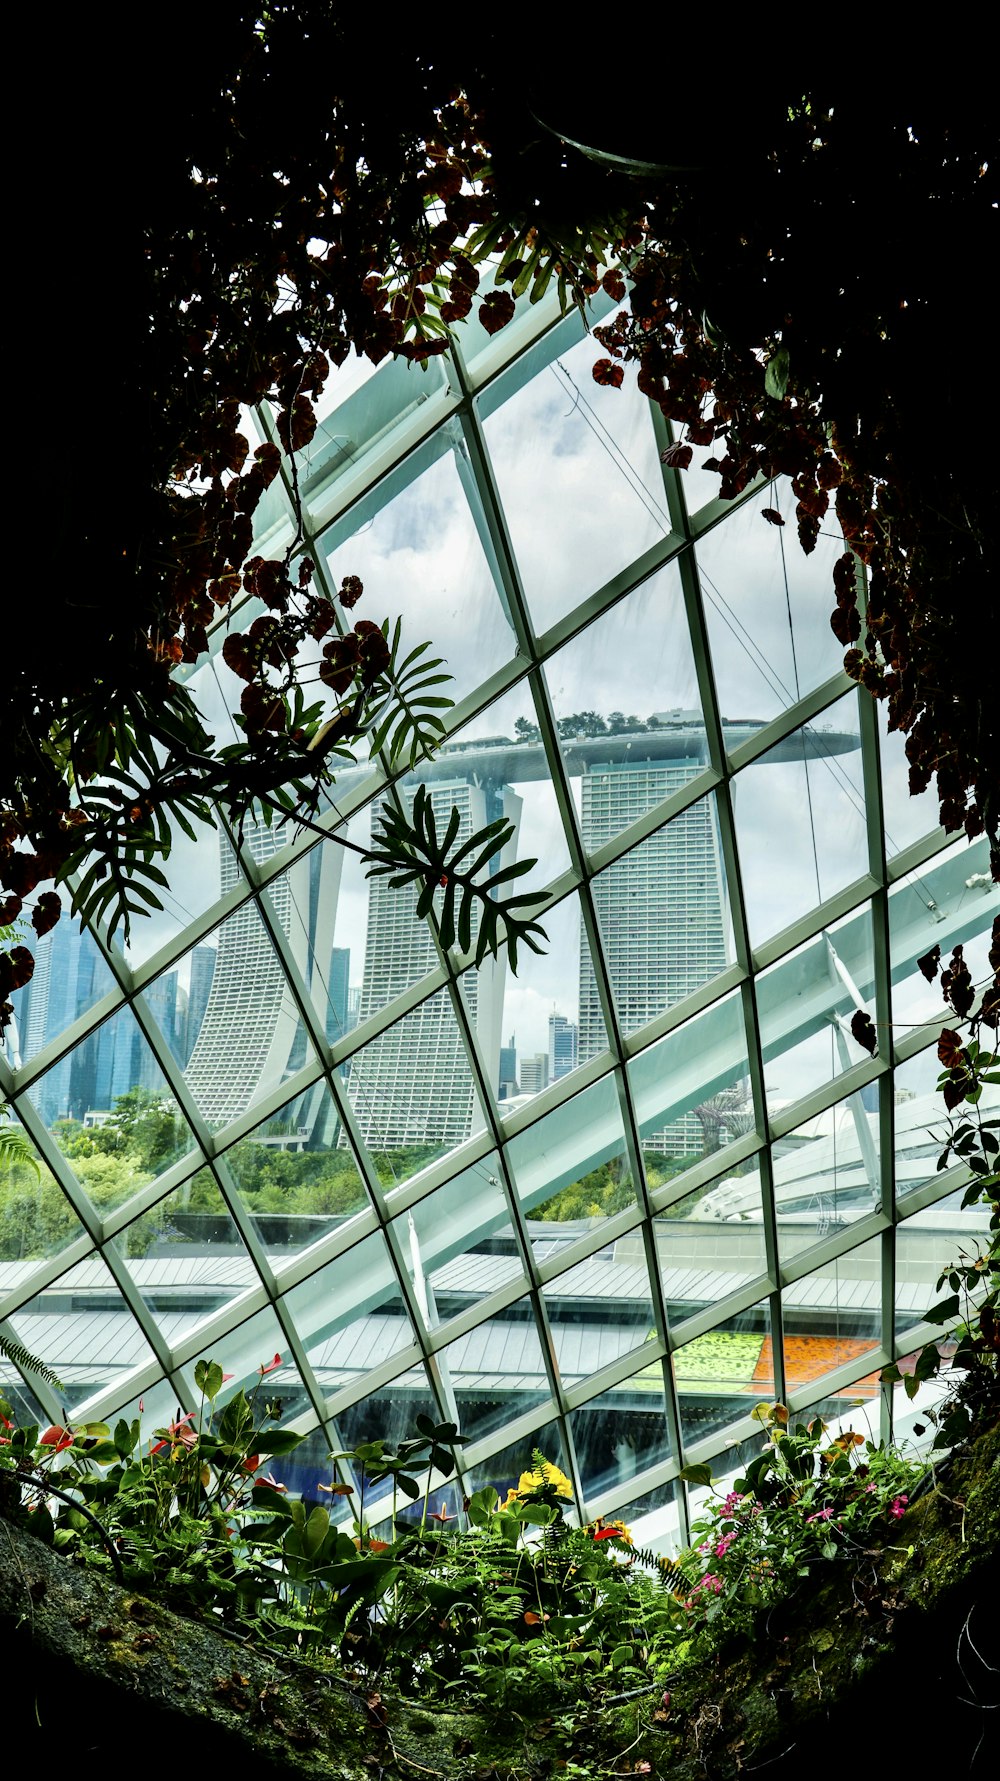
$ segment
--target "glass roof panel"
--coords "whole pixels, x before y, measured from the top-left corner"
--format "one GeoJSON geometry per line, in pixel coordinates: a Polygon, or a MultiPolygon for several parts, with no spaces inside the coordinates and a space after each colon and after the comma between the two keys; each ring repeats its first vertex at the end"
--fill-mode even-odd
{"type": "MultiPolygon", "coordinates": [[[[592,1399],[569,1415],[585,1498],[588,1502],[628,1483],[635,1477],[670,1457],[671,1447],[666,1419],[662,1363],[656,1362],[592,1399]]],[[[617,1510],[612,1518],[629,1521],[617,1510]]]]}
{"type": "Polygon", "coordinates": [[[832,510],[811,555],[805,557],[796,538],[795,497],[788,481],[749,497],[726,521],[699,539],[696,552],[721,711],[730,720],[772,718],[842,669],[843,651],[830,629],[833,566],[846,549],[832,510]],[[780,513],[785,523],[780,527],[763,518],[766,511],[780,513]]]}
{"type": "MultiPolygon", "coordinates": [[[[622,1034],[631,1036],[721,973],[733,962],[734,948],[715,798],[712,793],[693,804],[600,873],[593,883],[593,895],[622,1034]]],[[[616,778],[609,776],[612,793],[616,790],[616,778]]]]}
{"type": "Polygon", "coordinates": [[[250,1216],[260,1243],[276,1267],[339,1227],[370,1204],[354,1155],[345,1137],[327,1084],[321,1080],[299,1093],[223,1154],[227,1178],[250,1216]]]}
{"type": "Polygon", "coordinates": [[[611,1075],[557,1107],[511,1141],[508,1153],[521,1205],[537,1259],[544,1259],[599,1226],[608,1218],[634,1204],[636,1196],[626,1150],[624,1130],[615,1082],[611,1075]]]}
{"type": "MultiPolygon", "coordinates": [[[[718,483],[701,468],[664,481],[652,411],[630,381],[618,392],[593,385],[594,346],[577,314],[522,302],[511,328],[489,340],[475,318],[461,333],[468,384],[450,354],[426,371],[351,361],[331,378],[300,474],[315,554],[366,582],[365,618],[402,615],[409,644],[429,638],[455,675],[446,747],[390,790],[366,760],[338,776],[335,808],[356,848],[368,845],[376,801],[426,784],[443,819],[456,804],[466,832],[503,813],[515,826],[510,856],[538,862],[529,884],[552,887],[545,954],[464,971],[413,918],[414,895],[367,882],[357,851],[249,820],[241,856],[215,821],[173,840],[164,905],[111,960],[66,917],[40,944],[0,1061],[10,1126],[35,1140],[40,1173],[15,1155],[0,1178],[0,1315],[64,1380],[67,1405],[167,1419],[190,1398],[201,1325],[224,1369],[318,1427],[290,1482],[318,1492],[331,1448],[412,1433],[417,1410],[466,1421],[478,1462],[440,1494],[453,1513],[470,1481],[514,1486],[538,1448],[601,1504],[628,1504],[659,1540],[676,1538],[678,1491],[642,1481],[697,1451],[729,1469],[732,1424],[784,1382],[794,1401],[879,1415],[871,1357],[892,1334],[880,1297],[895,1268],[897,1346],[906,1346],[952,1248],[975,1225],[938,1174],[937,1030],[948,1011],[917,961],[960,944],[980,981],[998,897],[983,842],[944,841],[932,790],[910,800],[904,749],[878,709],[879,761],[858,690],[838,692],[841,651],[829,628],[831,564],[843,547],[831,520],[810,558],[800,554],[787,486],[706,511],[718,483]],[[882,905],[866,894],[915,842],[929,858],[888,887],[892,983],[880,983],[882,905]],[[903,1221],[851,1250],[852,1225],[893,1189],[903,1221]],[[854,1011],[891,1015],[871,1065],[848,1034],[854,1011]],[[665,490],[676,481],[694,513],[694,543],[670,531],[665,490]],[[875,1080],[845,1098],[837,1082],[856,1065],[875,1080]],[[781,1289],[784,1340],[770,1327],[768,1293],[781,1289]],[[886,827],[864,796],[882,775],[886,827]],[[706,739],[719,732],[725,753],[712,768],[706,739]],[[659,1341],[678,1342],[665,1371],[659,1341]]],[[[206,662],[179,671],[213,734],[230,743],[242,685],[221,660],[222,624],[206,662]]],[[[273,555],[292,539],[289,507],[278,481],[258,513],[258,544],[273,555]]],[[[894,1394],[894,1415],[909,1434],[928,1394],[894,1394]]]]}
{"type": "Polygon", "coordinates": [[[666,498],[649,406],[636,390],[634,369],[628,368],[620,390],[597,387],[590,374],[597,350],[589,336],[569,344],[576,327],[565,325],[547,337],[548,360],[526,384],[517,366],[493,387],[492,403],[508,388],[509,398],[491,411],[485,422],[486,436],[535,631],[544,631],[671,531],[666,498]]]}
{"type": "Polygon", "coordinates": [[[736,827],[751,940],[757,946],[869,871],[868,838],[856,693],[852,692],[824,712],[821,720],[801,727],[738,774],[733,786],[736,827]],[[774,871],[775,850],[780,846],[781,874],[774,871]]]}
{"type": "Polygon", "coordinates": [[[724,1320],[713,1329],[675,1350],[672,1360],[683,1438],[693,1444],[749,1415],[758,1402],[773,1402],[776,1394],[768,1303],[763,1300],[749,1310],[724,1320]]]}
{"type": "Polygon", "coordinates": [[[517,641],[493,567],[488,535],[469,499],[474,489],[461,430],[452,426],[419,451],[326,534],[323,543],[329,574],[337,587],[346,575],[358,575],[367,591],[355,615],[380,624],[386,617],[403,622],[403,654],[429,640],[434,644],[427,657],[443,657],[453,683],[439,690],[457,700],[475,689],[487,671],[515,654],[517,641]]]}

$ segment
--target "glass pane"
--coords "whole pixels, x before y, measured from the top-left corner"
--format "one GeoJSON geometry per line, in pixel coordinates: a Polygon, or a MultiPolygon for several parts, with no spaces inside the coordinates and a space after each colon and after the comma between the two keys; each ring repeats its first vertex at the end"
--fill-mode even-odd
{"type": "MultiPolygon", "coordinates": [[[[20,1068],[118,985],[90,932],[81,930],[66,911],[55,927],[40,938],[31,937],[36,966],[29,982],[10,997],[15,1019],[6,1041],[13,1067],[20,1068]]],[[[74,1055],[63,1060],[32,1091],[32,1099],[46,1124],[75,1111],[82,1112],[86,1092],[74,1055]]]]}
{"type": "MultiPolygon", "coordinates": [[[[658,1361],[570,1414],[570,1425],[585,1496],[589,1500],[628,1482],[638,1472],[646,1471],[670,1456],[669,1435],[666,1422],[662,1367],[658,1361]]],[[[626,1519],[616,1511],[614,1519],[626,1519]]]]}
{"type": "Polygon", "coordinates": [[[673,1325],[742,1290],[767,1271],[759,1169],[750,1162],[708,1189],[685,1195],[654,1218],[654,1230],[668,1318],[673,1325]]]}
{"type": "MultiPolygon", "coordinates": [[[[626,1241],[603,1249],[550,1282],[542,1289],[562,1385],[575,1385],[655,1339],[654,1308],[645,1256],[636,1254],[635,1245],[626,1241]]],[[[641,1358],[637,1353],[635,1366],[642,1367],[641,1358]]]]}
{"type": "MultiPolygon", "coordinates": [[[[294,999],[264,925],[252,901],[235,911],[218,930],[216,962],[211,975],[198,1032],[184,1074],[189,1090],[209,1126],[215,1130],[232,1122],[279,1085],[292,1070],[313,1057],[294,999]]],[[[285,843],[282,831],[247,824],[246,844],[257,864],[265,864],[285,843]]],[[[286,876],[278,880],[271,896],[276,915],[287,935],[292,921],[286,876]]],[[[223,888],[227,890],[239,880],[238,865],[228,842],[222,841],[223,888]]]]}
{"type": "Polygon", "coordinates": [[[757,493],[699,541],[696,550],[721,710],[728,718],[771,719],[842,668],[843,652],[828,623],[834,602],[832,570],[845,548],[832,508],[812,554],[805,556],[797,539],[792,486],[785,481],[757,493]],[[778,510],[786,522],[782,528],[766,521],[764,509],[778,510]]]}
{"type": "Polygon", "coordinates": [[[607,1049],[607,1037],[583,931],[579,899],[575,892],[544,913],[542,921],[546,934],[545,950],[539,956],[524,948],[519,951],[517,976],[509,971],[505,974],[498,1068],[501,1110],[505,1115],[518,1109],[552,1083],[570,1075],[579,1064],[607,1049]],[[586,1035],[581,1034],[579,1015],[581,994],[587,1013],[586,1035]]]}
{"type": "Polygon", "coordinates": [[[478,1465],[464,1471],[469,1494],[491,1485],[504,1501],[510,1492],[526,1491],[536,1486],[540,1475],[539,1460],[545,1463],[547,1480],[555,1483],[559,1494],[565,1501],[569,1510],[575,1503],[566,1456],[558,1424],[552,1421],[529,1435],[522,1437],[478,1465]]]}
{"type": "Polygon", "coordinates": [[[278,1264],[333,1231],[370,1203],[357,1166],[342,1130],[326,1083],[320,1082],[302,1092],[224,1154],[227,1171],[269,1257],[278,1264]]]}
{"type": "MultiPolygon", "coordinates": [[[[439,1421],[439,1412],[422,1364],[416,1363],[383,1388],[366,1394],[337,1417],[337,1427],[341,1450],[350,1450],[362,1442],[384,1440],[388,1451],[395,1452],[400,1442],[416,1434],[416,1417],[423,1414],[439,1421]]],[[[391,1511],[392,1501],[391,1487],[382,1484],[365,1490],[364,1513],[367,1520],[370,1508],[372,1520],[391,1511]]],[[[357,1495],[352,1501],[352,1508],[361,1501],[361,1478],[354,1472],[357,1495]]]]}
{"type": "Polygon", "coordinates": [[[509,1156],[522,1208],[527,1218],[535,1256],[540,1258],[593,1229],[610,1216],[635,1203],[635,1193],[625,1149],[624,1132],[614,1079],[610,1076],[548,1114],[510,1143],[509,1156]]]}
{"type": "Polygon", "coordinates": [[[56,1254],[82,1234],[83,1227],[57,1181],[39,1156],[12,1108],[0,1122],[0,1140],[5,1139],[14,1147],[5,1151],[0,1176],[0,1261],[19,1264],[9,1270],[0,1266],[0,1297],[33,1272],[29,1263],[56,1254]]]}
{"type": "Polygon", "coordinates": [[[522,1273],[506,1202],[498,1180],[498,1161],[495,1153],[460,1174],[394,1220],[391,1227],[401,1266],[407,1270],[414,1287],[414,1295],[428,1329],[434,1329],[522,1273]]]}
{"type": "Polygon", "coordinates": [[[468,502],[473,485],[460,431],[452,427],[447,442],[440,438],[421,450],[359,504],[325,536],[328,572],[338,586],[346,574],[360,577],[367,592],[357,615],[381,624],[387,599],[394,619],[403,619],[403,654],[429,639],[434,643],[429,658],[442,655],[453,682],[439,691],[456,700],[473,691],[491,670],[516,652],[517,638],[508,619],[486,551],[491,550],[489,535],[468,502]]]}
{"type": "Polygon", "coordinates": [[[468,1438],[476,1441],[506,1426],[519,1415],[552,1397],[539,1335],[528,1302],[522,1301],[500,1316],[492,1319],[450,1344],[435,1357],[449,1414],[468,1438]]]}
{"type": "Polygon", "coordinates": [[[146,1307],[172,1349],[180,1347],[198,1325],[260,1282],[211,1172],[205,1169],[142,1215],[115,1238],[111,1244],[132,1279],[146,1307]]]}
{"type": "Polygon", "coordinates": [[[733,783],[734,808],[751,942],[758,945],[868,871],[868,846],[857,699],[853,692],[823,713],[821,721],[802,727],[739,773],[733,783]],[[774,872],[775,850],[780,846],[781,872],[774,872]]]}
{"type": "MultiPolygon", "coordinates": [[[[966,1189],[962,1187],[898,1225],[896,1233],[896,1340],[923,1320],[926,1311],[951,1294],[950,1284],[946,1280],[939,1289],[937,1283],[949,1263],[963,1255],[968,1260],[990,1253],[990,1205],[981,1201],[962,1209],[966,1189]]],[[[960,1315],[972,1315],[973,1305],[960,1293],[960,1315]]]]}
{"type": "Polygon", "coordinates": [[[939,826],[938,801],[935,781],[917,795],[909,791],[909,764],[905,752],[905,738],[900,730],[888,730],[888,712],[885,700],[878,700],[877,706],[886,854],[890,858],[925,835],[932,833],[939,826]]]}
{"type": "Polygon", "coordinates": [[[415,1339],[386,1243],[377,1231],[326,1265],[287,1295],[285,1299],[323,1395],[331,1398],[415,1339]]]}
{"type": "MultiPolygon", "coordinates": [[[[221,1364],[228,1378],[216,1402],[217,1410],[242,1389],[260,1409],[269,1402],[279,1406],[279,1420],[287,1424],[310,1407],[308,1397],[274,1312],[268,1308],[257,1313],[223,1338],[212,1341],[210,1358],[221,1364]]],[[[186,1369],[194,1394],[193,1365],[186,1369]]],[[[197,1404],[198,1394],[191,1399],[197,1404]]]]}
{"type": "Polygon", "coordinates": [[[525,679],[463,726],[443,749],[435,770],[435,777],[483,784],[485,796],[503,799],[503,812],[515,826],[514,848],[518,859],[532,859],[537,862],[528,882],[532,888],[540,888],[569,868],[570,858],[553,787],[551,770],[542,741],[532,694],[533,675],[525,679]]]}
{"type": "Polygon", "coordinates": [[[742,1005],[738,995],[731,995],[674,1030],[630,1061],[629,1070],[649,1186],[656,1189],[694,1163],[753,1129],[753,1113],[749,1085],[746,1039],[742,1005]]]}
{"type": "Polygon", "coordinates": [[[708,762],[704,724],[678,569],[670,563],[593,623],[551,658],[545,670],[565,769],[570,779],[586,845],[592,852],[685,784],[708,762]],[[628,662],[628,671],[618,686],[608,673],[609,662],[628,662]],[[614,709],[618,699],[627,700],[629,711],[614,709]]]}
{"type": "Polygon", "coordinates": [[[688,1446],[749,1414],[757,1402],[773,1400],[775,1390],[773,1372],[768,1304],[764,1301],[674,1351],[673,1368],[679,1404],[682,1436],[688,1446]]]}
{"type": "MultiPolygon", "coordinates": [[[[943,1102],[936,1086],[941,1069],[936,1046],[932,1046],[896,1068],[893,1076],[894,1168],[897,1196],[905,1195],[930,1181],[938,1179],[937,1165],[943,1149],[944,1137],[942,1125],[943,1102]]],[[[985,1084],[980,1105],[982,1112],[995,1113],[1000,1100],[996,1087],[985,1084]]]]}
{"type": "Polygon", "coordinates": [[[832,1081],[867,1055],[851,1034],[850,1025],[859,1003],[874,1020],[875,977],[870,907],[866,906],[817,936],[761,974],[756,984],[768,1109],[784,1107],[832,1081]]]}
{"type": "Polygon", "coordinates": [[[775,1144],[773,1172],[780,1260],[784,1263],[813,1244],[881,1206],[879,1115],[879,1084],[871,1084],[787,1134],[775,1144]]]}
{"type": "Polygon", "coordinates": [[[684,1487],[669,1483],[655,1488],[636,1497],[613,1511],[613,1519],[622,1521],[629,1530],[635,1547],[674,1558],[682,1547],[681,1525],[676,1492],[684,1487]]]}
{"type": "Polygon", "coordinates": [[[17,1340],[55,1372],[60,1380],[59,1400],[72,1414],[84,1402],[109,1387],[118,1388],[134,1368],[151,1360],[151,1352],[106,1265],[95,1255],[78,1264],[23,1305],[9,1320],[17,1340]]]}
{"type": "Polygon", "coordinates": [[[316,408],[320,420],[312,440],[300,454],[300,486],[308,508],[321,510],[334,484],[347,470],[356,476],[367,455],[376,447],[384,451],[387,437],[445,385],[445,373],[440,361],[432,358],[420,369],[392,356],[377,367],[352,351],[342,367],[332,369],[316,408]]]}
{"type": "MultiPolygon", "coordinates": [[[[631,366],[619,391],[595,385],[591,373],[597,352],[590,336],[568,347],[566,330],[549,337],[553,358],[485,420],[485,431],[535,629],[542,632],[671,530],[648,402],[639,395],[631,366]]],[[[509,388],[522,381],[520,368],[510,375],[509,388]]]]}
{"type": "Polygon", "coordinates": [[[1000,909],[1000,890],[990,877],[988,844],[983,836],[970,845],[962,838],[917,873],[910,874],[890,891],[889,904],[893,1025],[896,1030],[930,1021],[951,1025],[955,1018],[941,996],[940,976],[929,983],[916,962],[934,947],[941,947],[941,963],[945,966],[955,945],[960,943],[974,982],[981,983],[992,975],[988,962],[991,927],[1000,909]]]}
{"type": "MultiPolygon", "coordinates": [[[[629,1036],[724,971],[733,959],[732,934],[714,794],[690,807],[597,876],[592,885],[603,945],[623,1033],[629,1036]]],[[[593,773],[587,784],[601,776],[593,773]]]]}
{"type": "Polygon", "coordinates": [[[384,1183],[395,1185],[469,1137],[484,1124],[462,1035],[446,988],[441,990],[352,1056],[348,1090],[359,1129],[384,1183]]]}
{"type": "MultiPolygon", "coordinates": [[[[865,1355],[879,1347],[881,1334],[881,1238],[874,1238],[785,1288],[782,1294],[786,1388],[789,1394],[797,1393],[847,1362],[862,1362],[865,1355]]],[[[850,1397],[874,1396],[879,1382],[876,1372],[845,1389],[850,1397]]]]}

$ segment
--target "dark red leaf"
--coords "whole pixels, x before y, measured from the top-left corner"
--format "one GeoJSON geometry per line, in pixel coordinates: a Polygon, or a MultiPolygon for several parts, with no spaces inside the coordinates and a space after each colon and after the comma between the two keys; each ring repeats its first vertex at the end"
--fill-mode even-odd
{"type": "Polygon", "coordinates": [[[10,970],[9,989],[15,990],[21,987],[31,979],[35,966],[34,956],[27,947],[20,945],[12,948],[7,956],[9,960],[10,970]]]}
{"type": "Polygon", "coordinates": [[[877,1038],[875,1028],[870,1016],[862,1010],[858,1010],[851,1020],[851,1031],[856,1042],[866,1050],[873,1057],[877,1051],[877,1038]]]}
{"type": "Polygon", "coordinates": [[[937,1048],[939,1061],[947,1070],[965,1065],[966,1055],[960,1034],[952,1029],[943,1029],[940,1035],[937,1048]]]}
{"type": "Polygon", "coordinates": [[[592,377],[598,385],[620,389],[624,378],[624,367],[608,358],[602,358],[595,362],[592,368],[592,377]]]}
{"type": "Polygon", "coordinates": [[[485,299],[479,308],[478,314],[481,325],[489,335],[493,335],[509,323],[515,312],[515,302],[508,292],[492,291],[485,299]]]}
{"type": "Polygon", "coordinates": [[[957,1071],[945,1081],[942,1092],[946,1108],[950,1112],[965,1099],[967,1093],[973,1086],[973,1078],[964,1071],[957,1071]]]}
{"type": "Polygon", "coordinates": [[[676,442],[661,452],[661,461],[672,468],[683,470],[689,466],[693,455],[691,444],[676,442]]]}
{"type": "Polygon", "coordinates": [[[762,517],[773,525],[780,526],[784,526],[785,522],[779,511],[772,508],[766,508],[762,510],[762,517]]]}
{"type": "Polygon", "coordinates": [[[345,577],[338,595],[338,599],[343,607],[350,609],[358,603],[363,593],[363,584],[357,576],[350,575],[345,577]]]}
{"type": "Polygon", "coordinates": [[[5,899],[0,905],[0,926],[7,926],[15,920],[22,908],[22,899],[15,894],[5,899]]]}
{"type": "Polygon", "coordinates": [[[935,945],[930,951],[917,960],[918,967],[927,981],[932,982],[937,975],[940,964],[941,954],[941,945],[935,945]]]}
{"type": "Polygon", "coordinates": [[[53,890],[42,894],[37,900],[32,915],[32,925],[39,938],[50,931],[59,921],[62,907],[61,898],[53,890]]]}

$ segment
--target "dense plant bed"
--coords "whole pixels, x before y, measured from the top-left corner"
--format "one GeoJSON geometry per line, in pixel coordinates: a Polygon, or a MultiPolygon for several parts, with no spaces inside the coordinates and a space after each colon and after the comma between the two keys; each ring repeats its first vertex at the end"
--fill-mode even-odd
{"type": "MultiPolygon", "coordinates": [[[[0,1481],[8,1524],[0,1541],[0,1615],[5,1631],[8,1714],[46,1735],[71,1722],[83,1747],[108,1755],[126,1748],[179,1748],[196,1735],[200,1755],[230,1750],[257,1772],[291,1764],[302,1774],[485,1777],[738,1774],[771,1762],[773,1773],[844,1728],[878,1707],[879,1736],[899,1747],[913,1703],[929,1705],[967,1766],[990,1702],[987,1584],[1000,1518],[1000,1441],[996,1428],[916,1484],[896,1455],[843,1436],[829,1443],[820,1423],[788,1431],[782,1407],[761,1408],[769,1444],[727,1497],[715,1496],[694,1548],[676,1565],[637,1553],[621,1527],[568,1528],[560,1511],[567,1484],[543,1461],[501,1500],[483,1491],[468,1502],[469,1530],[454,1536],[424,1495],[415,1520],[375,1539],[358,1504],[353,1541],[324,1514],[285,1502],[277,1515],[259,1505],[275,1488],[259,1479],[260,1453],[231,1438],[244,1414],[239,1399],[196,1431],[187,1420],[136,1464],[136,1446],[112,1462],[101,1442],[129,1444],[123,1424],[112,1437],[53,1428],[27,1447],[28,1430],[8,1435],[0,1481]],[[907,1694],[888,1702],[885,1689],[897,1680],[907,1694]]],[[[353,1457],[409,1503],[413,1457],[448,1466],[436,1440],[461,1438],[443,1426],[388,1455],[374,1442],[353,1457]]],[[[256,1443],[281,1447],[291,1437],[260,1427],[245,1399],[256,1443]]]]}

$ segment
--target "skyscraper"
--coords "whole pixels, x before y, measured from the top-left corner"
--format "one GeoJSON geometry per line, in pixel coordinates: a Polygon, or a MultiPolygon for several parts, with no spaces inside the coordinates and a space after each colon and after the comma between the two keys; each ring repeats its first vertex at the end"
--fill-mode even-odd
{"type": "MultiPolygon", "coordinates": [[[[622,1033],[632,1034],[717,975],[728,965],[725,881],[714,802],[710,796],[701,799],[599,874],[593,882],[594,900],[622,1033]]],[[[691,728],[688,758],[591,764],[581,778],[581,824],[584,843],[592,852],[692,780],[705,766],[703,733],[694,712],[658,713],[659,727],[691,728]]],[[[608,1043],[586,936],[581,933],[579,1055],[581,1063],[603,1050],[608,1043]]],[[[646,1147],[671,1156],[701,1152],[701,1127],[692,1114],[648,1137],[646,1147]]]]}
{"type": "Polygon", "coordinates": [[[579,1028],[577,1024],[554,1012],[548,1019],[549,1040],[548,1067],[549,1080],[553,1082],[570,1073],[577,1066],[579,1055],[579,1028]]]}
{"type": "MultiPolygon", "coordinates": [[[[306,1059],[306,1037],[290,987],[253,901],[245,903],[222,924],[204,1012],[184,1076],[205,1118],[214,1126],[225,1125],[245,1111],[260,1094],[277,1085],[306,1059]],[[232,1034],[240,1032],[240,1047],[234,1052],[232,1034]]],[[[342,859],[338,848],[315,849],[269,883],[268,894],[277,920],[288,941],[295,964],[320,1006],[325,1002],[342,859]]],[[[248,820],[245,826],[245,844],[257,866],[267,863],[286,842],[284,832],[248,820]]],[[[223,895],[239,881],[238,861],[226,836],[220,831],[220,876],[223,895]]],[[[192,989],[208,971],[207,960],[195,976],[197,954],[211,950],[200,947],[192,961],[192,989]]],[[[191,1028],[195,1017],[188,1008],[191,1028]]]]}
{"type": "MultiPolygon", "coordinates": [[[[434,995],[366,1048],[362,1066],[351,1071],[349,1092],[364,1141],[376,1149],[402,1144],[461,1143],[481,1120],[460,1032],[447,994],[434,995]]],[[[438,954],[427,926],[414,920],[412,899],[391,889],[386,878],[376,877],[370,883],[365,960],[359,1018],[363,1022],[436,967],[438,954]]],[[[514,823],[515,835],[501,859],[513,859],[521,801],[508,786],[471,770],[463,777],[457,769],[454,778],[438,779],[430,788],[432,810],[439,827],[446,825],[454,807],[460,814],[456,845],[501,815],[514,823]]],[[[505,955],[498,962],[488,958],[478,972],[465,973],[460,987],[471,1024],[478,1034],[489,1082],[498,1081],[505,955]]],[[[403,781],[400,791],[411,807],[418,780],[403,781]]]]}

